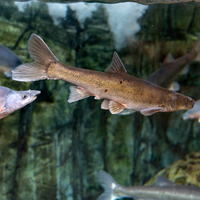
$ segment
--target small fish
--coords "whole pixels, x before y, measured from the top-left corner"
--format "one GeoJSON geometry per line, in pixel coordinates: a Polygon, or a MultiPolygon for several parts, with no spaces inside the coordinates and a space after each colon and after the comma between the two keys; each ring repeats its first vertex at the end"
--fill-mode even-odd
{"type": "Polygon", "coordinates": [[[54,55],[42,39],[35,34],[32,34],[28,42],[28,51],[30,55],[35,61],[35,62],[23,64],[12,70],[12,76],[13,80],[22,81],[33,81],[45,79],[63,80],[73,84],[76,86],[70,86],[70,91],[71,91],[68,102],[70,103],[92,96],[96,99],[104,99],[104,100],[101,106],[102,109],[109,109],[112,114],[117,114],[125,112],[140,111],[140,113],[146,116],[149,116],[157,112],[169,112],[181,110],[187,110],[192,108],[194,104],[193,99],[184,95],[174,92],[158,86],[148,81],[131,76],[127,73],[119,57],[115,51],[113,57],[113,58],[109,67],[103,72],[96,71],[79,68],[68,66],[60,62],[54,55]]]}
{"type": "Polygon", "coordinates": [[[177,185],[169,180],[163,177],[159,176],[158,177],[157,183],[153,186],[141,186],[127,187],[119,185],[109,174],[104,171],[100,171],[98,174],[98,179],[103,188],[104,188],[105,192],[99,196],[97,200],[114,200],[120,198],[134,198],[134,200],[200,200],[200,187],[190,186],[177,185]]]}
{"type": "Polygon", "coordinates": [[[15,91],[10,89],[6,87],[0,86],[0,119],[1,119],[7,116],[13,112],[25,106],[35,100],[37,95],[40,94],[40,91],[33,90],[21,91],[15,91]]]}
{"type": "Polygon", "coordinates": [[[11,77],[11,70],[15,68],[17,66],[22,64],[21,60],[18,57],[14,52],[2,45],[0,45],[0,73],[4,73],[6,76],[7,77],[11,77]]]}
{"type": "Polygon", "coordinates": [[[194,107],[183,114],[183,120],[192,119],[198,118],[198,122],[200,122],[200,100],[199,100],[195,102],[194,107]]]}
{"type": "Polygon", "coordinates": [[[174,59],[171,53],[167,55],[167,56],[164,61],[163,66],[156,71],[152,74],[145,80],[147,80],[162,87],[170,89],[174,91],[180,90],[179,89],[180,87],[178,83],[173,83],[173,82],[177,77],[178,75],[182,74],[187,73],[189,68],[188,64],[192,61],[200,61],[200,36],[199,36],[195,46],[189,53],[177,59],[174,59]]]}

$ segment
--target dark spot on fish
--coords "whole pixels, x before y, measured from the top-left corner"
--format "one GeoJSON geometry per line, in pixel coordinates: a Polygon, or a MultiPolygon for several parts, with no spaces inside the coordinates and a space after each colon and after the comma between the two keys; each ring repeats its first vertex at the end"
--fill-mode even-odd
{"type": "Polygon", "coordinates": [[[106,90],[108,89],[104,90],[105,94],[108,90],[106,90]]]}
{"type": "Polygon", "coordinates": [[[122,81],[120,81],[120,84],[122,84],[122,81]]]}

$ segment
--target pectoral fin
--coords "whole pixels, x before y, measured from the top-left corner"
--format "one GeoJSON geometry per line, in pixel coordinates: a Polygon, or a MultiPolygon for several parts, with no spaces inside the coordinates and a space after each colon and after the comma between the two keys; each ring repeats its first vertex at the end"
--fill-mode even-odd
{"type": "Polygon", "coordinates": [[[118,103],[111,100],[109,103],[109,109],[112,114],[117,114],[123,111],[124,107],[123,105],[118,103]]]}
{"type": "Polygon", "coordinates": [[[146,116],[150,116],[155,113],[160,112],[164,112],[165,110],[165,108],[163,107],[153,107],[155,108],[151,108],[145,109],[140,111],[140,113],[146,116]]]}
{"type": "Polygon", "coordinates": [[[109,104],[110,100],[104,100],[101,105],[101,109],[108,110],[109,108],[109,104]]]}
{"type": "Polygon", "coordinates": [[[91,96],[91,95],[82,89],[76,86],[71,86],[69,87],[70,89],[70,95],[68,101],[70,103],[86,98],[90,96],[91,96]]]}

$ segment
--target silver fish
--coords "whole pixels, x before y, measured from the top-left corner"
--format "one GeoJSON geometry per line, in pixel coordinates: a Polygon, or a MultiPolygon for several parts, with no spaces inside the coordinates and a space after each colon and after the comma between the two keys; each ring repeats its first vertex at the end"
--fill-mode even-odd
{"type": "Polygon", "coordinates": [[[13,80],[22,81],[33,81],[45,79],[63,80],[73,84],[76,86],[70,86],[70,91],[71,91],[68,102],[70,103],[92,96],[96,99],[104,99],[104,100],[101,106],[102,109],[109,109],[112,114],[116,114],[124,112],[135,110],[146,116],[149,116],[157,112],[171,112],[181,110],[187,110],[192,108],[194,104],[194,100],[184,95],[167,90],[152,83],[129,75],[124,67],[124,66],[116,52],[114,54],[110,66],[103,72],[90,70],[68,66],[59,61],[50,50],[43,40],[35,34],[32,34],[28,42],[28,52],[35,61],[36,62],[27,63],[23,64],[12,70],[12,76],[13,80]]]}
{"type": "Polygon", "coordinates": [[[158,180],[155,186],[143,186],[125,187],[118,184],[109,174],[104,171],[100,171],[98,174],[98,179],[100,183],[105,190],[105,192],[98,197],[98,200],[112,200],[120,198],[128,197],[129,198],[134,198],[134,200],[200,200],[200,187],[190,186],[176,185],[176,184],[163,177],[158,176],[158,180]]]}
{"type": "Polygon", "coordinates": [[[23,63],[21,61],[15,53],[6,47],[2,45],[0,45],[0,73],[4,73],[7,77],[11,77],[11,70],[15,68],[17,66],[23,63]]]}
{"type": "Polygon", "coordinates": [[[13,112],[25,106],[33,101],[38,97],[36,96],[42,92],[35,90],[19,91],[15,91],[10,89],[6,87],[0,86],[0,119],[1,119],[7,116],[13,112]]]}
{"type": "Polygon", "coordinates": [[[198,122],[200,122],[200,100],[199,100],[195,102],[194,107],[183,114],[183,120],[192,119],[198,118],[198,122]]]}
{"type": "Polygon", "coordinates": [[[188,70],[188,64],[192,61],[200,61],[200,36],[199,36],[194,48],[190,52],[183,56],[177,59],[174,59],[171,53],[167,55],[167,56],[164,61],[163,66],[153,73],[147,78],[147,80],[162,87],[170,89],[174,91],[175,91],[179,90],[179,86],[177,83],[173,83],[173,82],[179,74],[184,73],[186,73],[188,70]]]}

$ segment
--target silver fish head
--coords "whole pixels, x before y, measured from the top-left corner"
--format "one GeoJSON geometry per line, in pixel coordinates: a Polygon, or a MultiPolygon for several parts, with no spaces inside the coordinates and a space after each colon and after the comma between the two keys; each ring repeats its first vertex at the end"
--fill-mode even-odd
{"type": "Polygon", "coordinates": [[[28,104],[34,101],[37,97],[37,95],[41,93],[40,91],[34,90],[28,90],[26,91],[14,91],[10,92],[10,93],[7,98],[6,104],[11,108],[14,110],[16,110],[23,107],[28,104]]]}

